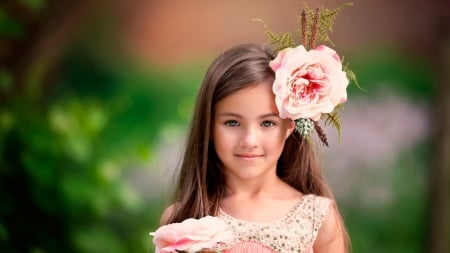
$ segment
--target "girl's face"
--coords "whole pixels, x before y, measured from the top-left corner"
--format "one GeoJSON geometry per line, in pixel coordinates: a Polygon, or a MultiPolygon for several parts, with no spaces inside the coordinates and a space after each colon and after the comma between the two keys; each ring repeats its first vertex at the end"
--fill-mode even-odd
{"type": "Polygon", "coordinates": [[[281,119],[278,115],[274,100],[274,96],[270,85],[266,83],[258,83],[247,88],[240,90],[225,98],[219,101],[215,106],[213,122],[213,143],[218,156],[224,166],[226,175],[230,179],[252,179],[276,175],[276,167],[277,161],[281,154],[284,146],[285,141],[292,132],[294,128],[294,123],[288,119],[281,119]]]}

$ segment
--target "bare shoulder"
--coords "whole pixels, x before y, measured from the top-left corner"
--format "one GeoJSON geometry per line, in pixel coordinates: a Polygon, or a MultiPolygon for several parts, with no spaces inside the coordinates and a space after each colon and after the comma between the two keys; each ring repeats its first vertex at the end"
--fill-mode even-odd
{"type": "Polygon", "coordinates": [[[324,253],[328,252],[339,253],[346,253],[346,234],[343,222],[334,201],[331,201],[329,210],[320,228],[315,242],[313,247],[315,253],[324,253]]]}
{"type": "Polygon", "coordinates": [[[175,204],[171,204],[166,208],[161,216],[160,223],[160,225],[164,225],[168,224],[169,220],[174,212],[175,204]]]}

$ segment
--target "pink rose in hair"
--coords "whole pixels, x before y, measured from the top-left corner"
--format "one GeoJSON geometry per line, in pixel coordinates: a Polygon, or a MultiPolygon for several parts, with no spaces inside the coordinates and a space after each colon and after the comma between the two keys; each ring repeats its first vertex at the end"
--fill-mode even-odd
{"type": "Polygon", "coordinates": [[[275,80],[273,84],[273,91],[275,95],[275,101],[281,118],[297,119],[302,118],[318,121],[323,113],[331,113],[338,104],[344,103],[347,99],[346,89],[349,82],[344,71],[342,69],[342,64],[338,55],[333,49],[323,45],[319,46],[315,49],[307,51],[302,45],[295,48],[288,48],[280,51],[275,59],[269,63],[275,74],[275,80]]]}
{"type": "Polygon", "coordinates": [[[187,252],[199,252],[202,250],[215,249],[219,243],[225,243],[232,240],[232,232],[225,223],[216,217],[207,216],[199,219],[187,219],[180,223],[174,223],[163,226],[159,228],[154,232],[150,233],[154,238],[153,241],[156,247],[156,252],[165,253],[176,252],[180,251],[187,252]]]}

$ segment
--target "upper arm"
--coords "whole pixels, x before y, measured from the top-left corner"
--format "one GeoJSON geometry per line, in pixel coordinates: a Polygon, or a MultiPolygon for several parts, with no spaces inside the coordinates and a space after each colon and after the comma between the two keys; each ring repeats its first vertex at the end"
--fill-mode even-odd
{"type": "Polygon", "coordinates": [[[346,233],[343,222],[333,202],[330,206],[328,214],[325,218],[320,228],[315,242],[313,246],[315,253],[347,253],[346,244],[346,233]]]}

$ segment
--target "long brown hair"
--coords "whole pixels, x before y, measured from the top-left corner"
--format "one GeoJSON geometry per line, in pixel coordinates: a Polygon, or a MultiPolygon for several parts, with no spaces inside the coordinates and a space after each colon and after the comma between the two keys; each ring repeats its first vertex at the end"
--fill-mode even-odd
{"type": "MultiPolygon", "coordinates": [[[[220,100],[239,90],[258,83],[272,83],[275,75],[268,63],[275,57],[270,49],[264,46],[255,44],[242,44],[234,47],[224,52],[215,59],[207,71],[197,97],[195,109],[189,132],[184,154],[180,169],[178,181],[172,207],[169,216],[163,223],[180,222],[188,218],[199,218],[204,216],[217,214],[220,199],[225,195],[225,178],[221,163],[215,151],[211,138],[212,121],[214,114],[214,106],[220,100]]],[[[330,198],[334,198],[318,164],[311,144],[294,131],[286,141],[284,149],[277,163],[277,175],[284,181],[304,194],[314,194],[330,198]]]]}

